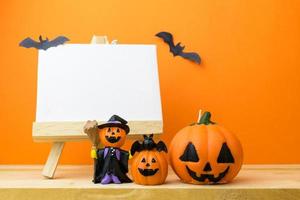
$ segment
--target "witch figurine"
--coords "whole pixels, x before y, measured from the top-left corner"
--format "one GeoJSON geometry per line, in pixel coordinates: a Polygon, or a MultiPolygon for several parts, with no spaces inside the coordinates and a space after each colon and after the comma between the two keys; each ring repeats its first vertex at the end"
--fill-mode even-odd
{"type": "Polygon", "coordinates": [[[117,115],[113,115],[108,122],[100,125],[98,125],[96,121],[88,121],[84,127],[84,131],[89,137],[93,144],[91,155],[94,160],[94,177],[93,182],[102,184],[117,183],[115,184],[132,182],[126,174],[128,173],[128,165],[129,153],[126,151],[119,148],[125,143],[126,137],[130,130],[129,126],[127,125],[127,121],[117,115]],[[101,142],[104,146],[104,148],[99,148],[99,136],[101,142]]]}

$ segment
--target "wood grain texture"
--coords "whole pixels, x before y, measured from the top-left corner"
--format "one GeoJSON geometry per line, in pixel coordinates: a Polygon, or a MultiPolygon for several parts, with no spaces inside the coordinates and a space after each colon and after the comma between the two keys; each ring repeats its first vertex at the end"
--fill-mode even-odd
{"type": "Polygon", "coordinates": [[[300,165],[245,165],[234,181],[228,184],[222,185],[205,186],[193,185],[181,183],[171,170],[165,184],[158,186],[142,186],[131,183],[118,185],[119,184],[101,185],[91,183],[92,171],[92,166],[58,166],[56,179],[45,179],[39,174],[43,166],[0,166],[0,199],[4,199],[8,200],[15,199],[21,200],[26,199],[41,199],[45,200],[52,199],[60,200],[83,199],[93,200],[94,199],[135,199],[139,200],[186,199],[192,200],[197,199],[229,199],[233,200],[244,199],[258,199],[256,200],[272,199],[276,200],[283,199],[295,200],[300,198],[300,165]]]}
{"type": "MultiPolygon", "coordinates": [[[[83,129],[85,122],[34,122],[33,125],[32,136],[34,141],[39,142],[62,141],[77,141],[84,140],[88,139],[86,133],[83,133],[83,129]]],[[[162,133],[163,125],[162,121],[129,121],[128,124],[130,128],[130,132],[128,135],[130,139],[136,135],[147,134],[158,134],[162,133]]],[[[106,122],[97,121],[100,124],[106,122]]]]}

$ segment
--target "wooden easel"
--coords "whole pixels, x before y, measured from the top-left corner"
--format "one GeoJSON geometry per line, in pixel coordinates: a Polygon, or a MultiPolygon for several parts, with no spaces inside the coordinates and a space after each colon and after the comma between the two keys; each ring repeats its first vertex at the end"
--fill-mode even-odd
{"type": "MultiPolygon", "coordinates": [[[[33,130],[32,137],[35,142],[52,142],[52,146],[45,165],[42,172],[42,175],[48,178],[53,178],[55,173],[56,168],[58,164],[65,142],[71,141],[75,141],[88,140],[87,135],[83,133],[83,127],[86,122],[33,122],[33,130]]],[[[130,121],[128,125],[130,126],[131,130],[128,136],[130,138],[136,138],[137,135],[144,134],[149,134],[151,133],[158,134],[162,133],[162,121],[130,121]]],[[[106,36],[93,36],[91,43],[94,44],[109,44],[108,40],[106,36]]],[[[100,124],[105,122],[98,121],[99,125],[100,124]]]]}

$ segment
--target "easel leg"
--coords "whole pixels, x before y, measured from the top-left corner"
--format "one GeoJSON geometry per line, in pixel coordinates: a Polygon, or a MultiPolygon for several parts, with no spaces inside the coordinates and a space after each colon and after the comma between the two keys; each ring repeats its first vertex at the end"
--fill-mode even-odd
{"type": "Polygon", "coordinates": [[[62,150],[64,146],[64,142],[54,142],[51,148],[51,150],[48,156],[48,158],[43,170],[42,175],[48,178],[53,178],[60,156],[62,152],[62,150]]]}

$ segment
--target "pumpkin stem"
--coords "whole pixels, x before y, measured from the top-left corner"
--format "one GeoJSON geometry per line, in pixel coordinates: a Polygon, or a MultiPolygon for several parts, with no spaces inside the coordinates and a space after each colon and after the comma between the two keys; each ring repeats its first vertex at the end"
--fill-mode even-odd
{"type": "Polygon", "coordinates": [[[211,113],[209,112],[204,112],[204,114],[203,114],[198,122],[198,124],[203,124],[207,125],[211,124],[215,124],[215,122],[213,122],[209,119],[211,119],[211,113]]]}

